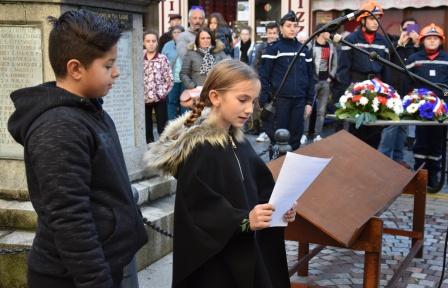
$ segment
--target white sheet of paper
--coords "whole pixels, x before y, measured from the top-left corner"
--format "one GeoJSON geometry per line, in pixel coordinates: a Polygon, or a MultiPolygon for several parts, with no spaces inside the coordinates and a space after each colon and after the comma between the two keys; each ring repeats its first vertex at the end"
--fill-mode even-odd
{"type": "Polygon", "coordinates": [[[272,216],[271,227],[287,226],[287,222],[283,219],[283,215],[292,207],[294,203],[306,190],[318,176],[328,164],[331,160],[331,158],[320,158],[307,156],[288,152],[286,156],[281,169],[269,201],[275,208],[275,210],[272,216]]]}

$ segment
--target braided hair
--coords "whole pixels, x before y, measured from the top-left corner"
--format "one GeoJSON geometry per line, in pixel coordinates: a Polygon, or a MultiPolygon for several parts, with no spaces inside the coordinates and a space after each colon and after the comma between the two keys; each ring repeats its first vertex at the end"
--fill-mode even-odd
{"type": "Polygon", "coordinates": [[[259,79],[258,75],[253,68],[238,60],[231,59],[227,59],[221,61],[212,68],[209,72],[206,79],[198,101],[193,106],[192,112],[183,125],[191,127],[201,115],[202,112],[205,107],[210,107],[212,104],[209,97],[209,92],[212,90],[228,90],[236,84],[243,81],[252,80],[258,80],[259,79]]]}

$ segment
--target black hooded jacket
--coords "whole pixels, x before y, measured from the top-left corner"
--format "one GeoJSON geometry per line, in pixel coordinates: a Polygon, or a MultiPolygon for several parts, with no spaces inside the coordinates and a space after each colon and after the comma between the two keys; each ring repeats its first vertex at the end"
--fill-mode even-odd
{"type": "Polygon", "coordinates": [[[76,287],[113,287],[111,274],[120,273],[125,265],[129,263],[136,252],[147,240],[146,232],[138,208],[134,202],[129,179],[116,129],[110,116],[102,110],[100,100],[91,100],[74,95],[61,88],[56,87],[55,83],[46,83],[39,86],[17,90],[10,95],[16,110],[9,119],[8,128],[15,140],[24,146],[24,157],[30,198],[38,217],[38,228],[28,260],[29,268],[37,272],[58,277],[72,277],[76,287]]]}

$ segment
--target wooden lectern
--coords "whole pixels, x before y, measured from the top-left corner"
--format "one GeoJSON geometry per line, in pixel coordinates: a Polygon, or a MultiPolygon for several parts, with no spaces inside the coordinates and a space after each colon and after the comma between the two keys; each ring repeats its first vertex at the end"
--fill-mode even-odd
{"type": "MultiPolygon", "coordinates": [[[[299,241],[299,258],[297,263],[290,272],[290,276],[297,271],[299,276],[308,276],[308,262],[326,246],[341,247],[356,250],[365,251],[364,280],[363,287],[370,288],[379,287],[382,238],[383,234],[388,234],[404,236],[412,238],[412,246],[408,255],[402,262],[393,278],[389,282],[387,287],[395,287],[405,269],[414,257],[422,258],[423,246],[427,175],[425,170],[414,172],[407,169],[361,141],[347,132],[343,130],[318,142],[299,149],[294,152],[304,155],[327,158],[334,158],[298,201],[298,209],[296,221],[288,225],[285,234],[287,240],[299,241]],[[383,228],[383,221],[377,217],[383,213],[398,196],[403,193],[414,195],[413,224],[413,231],[383,228]],[[310,252],[309,247],[310,242],[319,245],[310,252]]],[[[268,162],[268,166],[276,179],[279,173],[284,157],[268,162]]]]}

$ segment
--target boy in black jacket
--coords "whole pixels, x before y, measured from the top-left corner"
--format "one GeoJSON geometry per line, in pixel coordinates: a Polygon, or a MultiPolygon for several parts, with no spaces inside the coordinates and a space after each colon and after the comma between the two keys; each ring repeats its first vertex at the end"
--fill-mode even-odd
{"type": "Polygon", "coordinates": [[[24,157],[30,198],[38,217],[38,226],[28,261],[28,287],[90,287],[101,288],[120,287],[124,266],[130,262],[136,252],[148,240],[138,208],[134,202],[129,179],[117,133],[112,119],[101,107],[101,97],[106,95],[119,74],[115,61],[117,57],[117,43],[121,34],[117,24],[88,11],[80,10],[66,12],[58,19],[50,17],[53,28],[49,37],[49,57],[57,81],[13,92],[11,96],[16,108],[8,123],[8,129],[15,140],[24,146],[24,157]]]}

